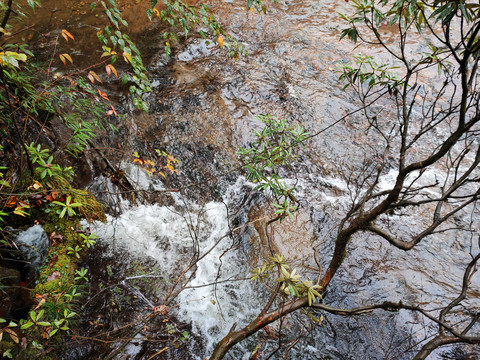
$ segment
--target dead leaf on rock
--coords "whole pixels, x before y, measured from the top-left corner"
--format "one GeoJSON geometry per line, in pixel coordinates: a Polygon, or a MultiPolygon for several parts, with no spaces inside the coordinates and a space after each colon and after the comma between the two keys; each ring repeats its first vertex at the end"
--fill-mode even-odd
{"type": "Polygon", "coordinates": [[[47,281],[50,281],[55,280],[61,277],[61,273],[58,271],[54,271],[51,275],[47,277],[47,281]]]}

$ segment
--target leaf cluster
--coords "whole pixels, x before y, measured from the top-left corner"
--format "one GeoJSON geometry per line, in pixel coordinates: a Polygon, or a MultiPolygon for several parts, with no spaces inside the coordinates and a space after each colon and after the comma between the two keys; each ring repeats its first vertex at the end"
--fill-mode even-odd
{"type": "Polygon", "coordinates": [[[264,282],[265,280],[275,268],[280,272],[280,276],[276,280],[280,285],[280,290],[287,296],[291,296],[299,298],[307,297],[309,305],[310,307],[317,298],[322,300],[322,296],[319,292],[322,286],[315,284],[315,286],[311,280],[305,280],[301,281],[296,269],[289,271],[290,266],[287,264],[283,255],[275,254],[275,256],[270,257],[268,262],[265,262],[262,267],[253,269],[251,272],[250,278],[252,281],[257,280],[264,282]]]}
{"type": "MultiPolygon", "coordinates": [[[[201,4],[194,6],[188,4],[180,0],[162,0],[165,9],[159,11],[156,7],[158,2],[157,0],[151,0],[151,9],[147,9],[147,15],[151,20],[154,15],[162,21],[168,23],[171,27],[181,29],[185,38],[191,30],[196,30],[205,39],[213,39],[221,48],[226,48],[231,58],[237,59],[241,55],[246,55],[245,46],[223,28],[224,27],[218,22],[210,8],[206,4],[201,4]]],[[[171,53],[171,48],[174,43],[178,42],[179,38],[175,31],[165,31],[162,38],[165,42],[165,53],[167,60],[171,53]]],[[[209,45],[210,40],[207,40],[207,45],[209,45]]]]}
{"type": "Polygon", "coordinates": [[[372,56],[358,54],[353,56],[354,61],[339,65],[341,73],[339,80],[345,83],[344,90],[349,86],[358,83],[369,88],[372,88],[376,86],[384,86],[388,87],[389,91],[393,91],[403,84],[403,83],[393,71],[398,68],[384,64],[377,64],[372,56]]]}
{"type": "Polygon", "coordinates": [[[123,57],[124,61],[131,66],[133,73],[124,75],[122,79],[122,84],[132,83],[129,88],[130,93],[133,97],[134,105],[139,109],[148,112],[148,104],[142,99],[142,95],[152,91],[151,84],[146,74],[146,69],[141,58],[141,54],[139,50],[127,34],[122,30],[129,25],[123,18],[115,0],[109,0],[100,2],[105,11],[110,24],[105,26],[103,30],[97,32],[97,36],[102,46],[103,52],[102,57],[107,56],[111,56],[111,66],[118,60],[119,54],[123,57]]]}
{"type": "Polygon", "coordinates": [[[296,210],[294,193],[295,187],[288,187],[285,183],[280,180],[279,170],[282,168],[290,165],[298,158],[294,151],[297,147],[302,145],[308,134],[300,125],[290,125],[286,119],[278,119],[268,114],[266,115],[257,115],[256,118],[261,121],[264,125],[261,130],[254,130],[253,132],[257,139],[248,149],[240,147],[238,152],[247,172],[246,179],[258,184],[254,190],[270,190],[274,196],[276,201],[273,206],[276,208],[276,213],[283,218],[287,215],[293,217],[292,213],[296,210]]]}

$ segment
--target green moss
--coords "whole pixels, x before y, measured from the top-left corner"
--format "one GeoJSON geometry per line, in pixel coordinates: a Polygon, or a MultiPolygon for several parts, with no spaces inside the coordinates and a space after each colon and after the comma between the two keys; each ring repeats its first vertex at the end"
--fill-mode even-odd
{"type": "Polygon", "coordinates": [[[55,262],[49,266],[45,266],[40,273],[40,283],[36,285],[33,291],[34,294],[56,294],[67,291],[74,284],[75,262],[70,255],[62,254],[64,255],[54,255],[55,262]]]}
{"type": "Polygon", "coordinates": [[[3,336],[2,341],[0,341],[0,354],[2,354],[9,349],[13,349],[15,345],[15,343],[14,342],[7,339],[9,336],[8,334],[4,333],[3,336]]]}
{"type": "Polygon", "coordinates": [[[95,220],[105,222],[106,220],[106,216],[104,210],[104,206],[97,201],[94,195],[88,192],[89,191],[75,189],[70,195],[71,195],[75,203],[80,203],[83,205],[77,209],[81,216],[89,221],[95,220]]]}

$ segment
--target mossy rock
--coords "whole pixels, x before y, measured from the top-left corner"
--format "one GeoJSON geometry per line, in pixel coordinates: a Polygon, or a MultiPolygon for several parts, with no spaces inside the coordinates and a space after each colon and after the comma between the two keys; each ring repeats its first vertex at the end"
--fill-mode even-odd
{"type": "Polygon", "coordinates": [[[75,189],[70,193],[75,203],[81,203],[82,205],[81,207],[77,207],[81,216],[89,221],[95,221],[93,220],[104,222],[106,221],[106,216],[104,210],[104,206],[97,201],[94,195],[84,190],[79,190],[75,189]]]}
{"type": "Polygon", "coordinates": [[[40,274],[40,283],[36,285],[33,291],[34,294],[55,294],[67,291],[74,283],[75,262],[70,255],[59,255],[54,263],[51,266],[43,268],[40,274]],[[50,276],[51,280],[47,280],[50,276]]]}

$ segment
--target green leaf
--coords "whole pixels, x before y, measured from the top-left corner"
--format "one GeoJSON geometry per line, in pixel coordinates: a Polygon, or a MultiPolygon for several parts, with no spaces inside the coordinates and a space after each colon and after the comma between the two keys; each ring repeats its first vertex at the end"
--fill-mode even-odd
{"type": "Polygon", "coordinates": [[[167,45],[165,48],[165,55],[167,59],[169,58],[171,54],[171,50],[170,45],[167,45]]]}
{"type": "Polygon", "coordinates": [[[22,325],[21,325],[20,329],[27,329],[34,325],[34,323],[30,321],[28,321],[28,322],[22,325]]]}
{"type": "Polygon", "coordinates": [[[292,296],[296,296],[297,295],[295,290],[291,284],[289,284],[290,293],[292,296]]]}

